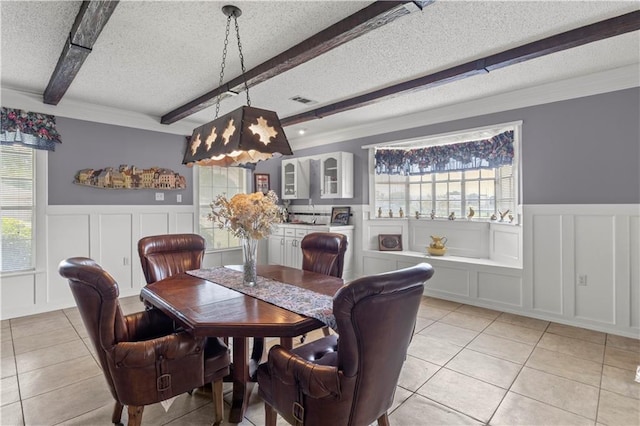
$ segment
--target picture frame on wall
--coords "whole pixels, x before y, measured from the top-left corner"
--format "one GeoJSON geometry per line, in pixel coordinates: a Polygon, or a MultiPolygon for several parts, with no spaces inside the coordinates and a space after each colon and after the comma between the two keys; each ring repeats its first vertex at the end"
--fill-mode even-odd
{"type": "Polygon", "coordinates": [[[270,175],[265,173],[254,173],[254,192],[261,192],[266,195],[270,189],[270,175]]]}
{"type": "Polygon", "coordinates": [[[402,234],[379,234],[378,237],[378,247],[379,251],[402,251],[402,234]]]}
{"type": "Polygon", "coordinates": [[[345,207],[342,206],[338,207],[332,207],[331,218],[330,225],[348,225],[350,216],[350,207],[345,207]]]}

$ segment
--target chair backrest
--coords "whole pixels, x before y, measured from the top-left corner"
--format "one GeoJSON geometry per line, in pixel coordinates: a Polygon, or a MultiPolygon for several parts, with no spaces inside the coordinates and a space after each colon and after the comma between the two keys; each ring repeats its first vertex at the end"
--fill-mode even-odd
{"type": "Polygon", "coordinates": [[[117,342],[129,340],[127,329],[118,299],[119,295],[119,288],[112,276],[91,259],[82,257],[75,257],[61,261],[58,269],[61,276],[68,279],[71,290],[84,323],[93,344],[104,374],[114,399],[118,400],[114,383],[110,373],[109,361],[107,354],[117,342]]]}
{"type": "Polygon", "coordinates": [[[321,232],[315,232],[307,235],[301,240],[301,246],[303,257],[302,269],[323,274],[342,278],[344,263],[344,258],[348,243],[345,235],[337,233],[321,232]]]}
{"type": "Polygon", "coordinates": [[[392,404],[395,391],[403,363],[406,358],[408,347],[412,338],[417,314],[424,290],[424,282],[433,275],[433,269],[430,264],[423,263],[412,267],[386,273],[364,277],[353,281],[338,291],[334,297],[333,310],[337,322],[339,335],[338,346],[338,369],[343,372],[342,389],[353,389],[349,424],[357,425],[370,423],[386,412],[392,404]]]}
{"type": "Polygon", "coordinates": [[[206,246],[204,238],[196,234],[167,234],[163,235],[150,236],[140,239],[138,243],[138,251],[142,267],[147,284],[155,282],[165,278],[188,270],[200,269],[206,246]]]}

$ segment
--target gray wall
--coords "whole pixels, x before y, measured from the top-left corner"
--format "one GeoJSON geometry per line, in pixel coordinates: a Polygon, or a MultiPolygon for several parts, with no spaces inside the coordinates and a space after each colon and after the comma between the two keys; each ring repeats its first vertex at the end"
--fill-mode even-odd
{"type": "MultiPolygon", "coordinates": [[[[324,202],[314,198],[315,204],[368,204],[367,154],[362,146],[381,142],[399,140],[431,135],[507,122],[522,120],[522,204],[627,204],[640,203],[640,88],[633,88],[625,90],[530,107],[432,125],[419,127],[297,151],[295,156],[308,156],[323,152],[342,151],[354,152],[355,158],[355,172],[356,197],[350,200],[330,201],[324,202]]],[[[280,184],[280,160],[271,160],[258,166],[258,170],[272,174],[272,187],[279,192],[280,184]]],[[[307,199],[296,203],[305,204],[307,199]]]]}
{"type": "Polygon", "coordinates": [[[58,145],[55,152],[48,153],[48,205],[130,205],[193,204],[193,170],[181,164],[186,143],[184,136],[104,124],[61,117],[57,117],[57,125],[62,137],[62,144],[58,145]],[[133,165],[143,168],[155,166],[172,169],[186,178],[187,188],[183,190],[162,191],[153,189],[103,189],[72,184],[77,171],[86,168],[101,169],[107,167],[117,167],[121,164],[133,165]],[[155,192],[164,192],[165,201],[155,201],[155,192]],[[182,194],[182,203],[177,203],[177,194],[182,194]]]}

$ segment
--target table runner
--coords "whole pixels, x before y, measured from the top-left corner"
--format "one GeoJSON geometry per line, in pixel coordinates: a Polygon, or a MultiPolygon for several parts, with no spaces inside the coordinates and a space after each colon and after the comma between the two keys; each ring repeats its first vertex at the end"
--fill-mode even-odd
{"type": "Polygon", "coordinates": [[[255,286],[251,287],[243,285],[243,272],[223,267],[207,268],[187,271],[191,275],[215,283],[296,313],[319,320],[328,326],[337,331],[337,324],[332,311],[333,303],[332,297],[293,285],[268,278],[259,276],[255,286]]]}

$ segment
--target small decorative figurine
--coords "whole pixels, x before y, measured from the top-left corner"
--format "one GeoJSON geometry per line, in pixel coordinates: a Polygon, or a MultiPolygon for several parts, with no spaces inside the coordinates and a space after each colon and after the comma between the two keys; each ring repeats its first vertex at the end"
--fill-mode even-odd
{"type": "Polygon", "coordinates": [[[400,208],[399,211],[399,217],[402,218],[404,217],[404,212],[402,208],[400,208]]]}
{"type": "Polygon", "coordinates": [[[449,220],[455,220],[455,212],[451,212],[448,217],[449,220]]]}
{"type": "Polygon", "coordinates": [[[380,206],[378,209],[378,218],[381,218],[382,216],[382,210],[380,206]]]}
{"type": "Polygon", "coordinates": [[[447,241],[446,237],[435,236],[431,236],[432,240],[431,244],[427,248],[427,250],[430,255],[441,256],[445,254],[446,250],[445,245],[447,241]]]}
{"type": "Polygon", "coordinates": [[[512,223],[514,219],[514,216],[511,214],[508,215],[509,221],[509,223],[512,223]]]}
{"type": "Polygon", "coordinates": [[[474,217],[475,213],[475,209],[474,211],[473,207],[469,207],[469,212],[467,216],[468,220],[470,220],[474,217]]]}
{"type": "Polygon", "coordinates": [[[415,213],[415,218],[418,219],[420,218],[420,213],[421,212],[417,211],[415,213]]]}
{"type": "Polygon", "coordinates": [[[388,216],[389,214],[389,218],[393,218],[393,213],[392,209],[389,209],[388,216]]]}
{"type": "Polygon", "coordinates": [[[499,211],[500,217],[500,222],[503,222],[505,218],[510,211],[508,208],[505,212],[503,212],[499,211]]]}
{"type": "Polygon", "coordinates": [[[435,219],[435,212],[433,209],[430,214],[430,217],[432,220],[435,219]]]}
{"type": "Polygon", "coordinates": [[[495,213],[491,215],[490,220],[493,221],[497,220],[497,216],[495,214],[495,213]]]}

